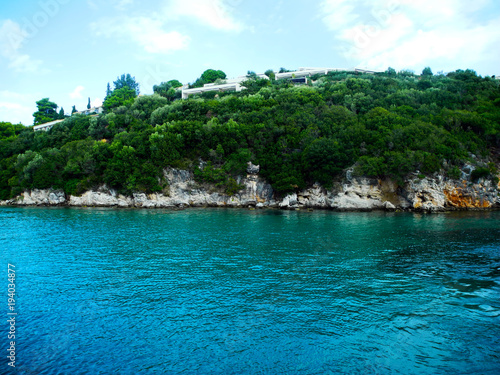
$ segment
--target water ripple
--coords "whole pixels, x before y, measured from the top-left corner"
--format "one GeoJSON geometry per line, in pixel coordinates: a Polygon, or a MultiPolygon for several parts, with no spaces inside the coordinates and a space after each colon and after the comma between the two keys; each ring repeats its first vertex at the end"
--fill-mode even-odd
{"type": "MultiPolygon", "coordinates": [[[[500,213],[474,213],[435,215],[408,214],[257,211],[208,209],[179,211],[152,210],[1,208],[0,261],[14,263],[18,270],[19,350],[19,374],[423,374],[498,374],[500,367],[500,213]]],[[[6,337],[6,325],[1,326],[0,337],[6,337]]]]}

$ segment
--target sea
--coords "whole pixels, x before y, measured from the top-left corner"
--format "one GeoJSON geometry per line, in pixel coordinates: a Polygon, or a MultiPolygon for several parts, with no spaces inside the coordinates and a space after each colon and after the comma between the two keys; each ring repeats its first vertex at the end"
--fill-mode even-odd
{"type": "Polygon", "coordinates": [[[500,374],[500,211],[436,213],[299,211],[198,208],[182,210],[159,210],[92,208],[2,207],[0,213],[0,374],[132,374],[500,374]]]}

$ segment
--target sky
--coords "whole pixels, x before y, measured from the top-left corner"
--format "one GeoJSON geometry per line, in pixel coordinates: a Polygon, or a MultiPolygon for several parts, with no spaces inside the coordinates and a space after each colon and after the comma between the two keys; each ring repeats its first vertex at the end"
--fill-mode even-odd
{"type": "Polygon", "coordinates": [[[202,0],[9,0],[0,3],[0,121],[32,125],[37,100],[48,98],[69,113],[74,104],[77,110],[84,110],[90,97],[92,105],[99,105],[105,97],[107,82],[111,83],[123,74],[130,74],[139,82],[141,94],[151,94],[153,85],[173,79],[186,83],[194,82],[206,69],[222,69],[229,78],[244,75],[250,70],[261,74],[268,69],[278,70],[282,67],[293,70],[303,67],[346,68],[364,68],[384,71],[389,67],[399,70],[411,70],[418,74],[428,65],[434,73],[471,69],[483,76],[500,76],[500,0],[202,0]]]}

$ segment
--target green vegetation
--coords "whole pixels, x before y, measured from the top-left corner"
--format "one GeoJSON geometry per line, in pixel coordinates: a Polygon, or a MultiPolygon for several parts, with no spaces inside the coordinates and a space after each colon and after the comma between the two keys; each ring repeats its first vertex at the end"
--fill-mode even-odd
{"type": "MultiPolygon", "coordinates": [[[[77,194],[104,183],[126,194],[134,192],[159,192],[166,188],[162,170],[169,166],[192,169],[199,183],[213,183],[231,195],[239,190],[236,175],[244,174],[248,160],[261,166],[261,173],[279,194],[295,191],[317,182],[327,186],[347,168],[354,166],[355,174],[374,177],[389,177],[402,182],[409,173],[418,171],[421,177],[441,170],[453,178],[459,178],[461,165],[489,159],[491,149],[500,147],[500,81],[487,77],[481,77],[471,70],[459,70],[446,75],[434,74],[427,67],[420,76],[407,71],[397,73],[393,70],[373,75],[334,71],[326,76],[316,76],[306,85],[296,85],[284,80],[262,80],[250,73],[245,85],[248,89],[238,93],[209,93],[187,100],[173,100],[171,93],[178,84],[170,81],[157,87],[155,95],[136,97],[138,88],[127,76],[121,76],[134,87],[115,83],[115,90],[109,92],[104,104],[106,113],[98,116],[73,115],[46,132],[8,123],[0,123],[0,200],[13,197],[25,189],[57,187],[71,194],[77,194]]],[[[497,173],[493,164],[482,163],[471,178],[493,177],[497,173]]],[[[220,79],[221,73],[204,74],[197,80],[220,79]]]]}
{"type": "Polygon", "coordinates": [[[57,112],[58,107],[56,103],[50,101],[49,98],[45,98],[36,102],[37,108],[38,110],[33,114],[34,120],[34,125],[38,125],[52,121],[65,118],[63,109],[57,112]]]}
{"type": "Polygon", "coordinates": [[[183,86],[182,83],[177,80],[171,80],[167,82],[163,82],[159,85],[154,85],[153,88],[154,93],[166,98],[170,101],[173,101],[181,98],[181,91],[175,89],[183,86]]]}
{"type": "Polygon", "coordinates": [[[192,85],[190,85],[191,88],[204,86],[204,84],[213,83],[219,80],[223,80],[227,78],[225,73],[224,72],[220,70],[208,69],[202,73],[201,77],[196,80],[192,85]]]}
{"type": "Polygon", "coordinates": [[[112,92],[110,89],[109,82],[107,88],[107,94],[105,99],[103,103],[103,107],[108,111],[124,106],[129,106],[133,103],[135,98],[139,95],[139,85],[136,81],[135,78],[128,74],[127,75],[123,74],[122,76],[117,78],[117,80],[113,82],[114,84],[114,89],[112,92]]]}

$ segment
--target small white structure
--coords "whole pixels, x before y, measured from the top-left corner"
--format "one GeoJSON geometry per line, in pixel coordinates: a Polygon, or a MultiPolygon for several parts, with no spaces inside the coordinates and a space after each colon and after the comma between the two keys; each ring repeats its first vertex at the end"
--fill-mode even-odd
{"type": "Polygon", "coordinates": [[[367,69],[355,68],[354,71],[358,73],[372,74],[379,73],[378,71],[368,70],[367,69]]]}
{"type": "Polygon", "coordinates": [[[41,131],[39,130],[47,131],[53,127],[54,125],[63,121],[64,121],[64,119],[60,119],[58,120],[57,120],[49,122],[39,125],[37,125],[33,127],[34,131],[41,131]]]}
{"type": "MultiPolygon", "coordinates": [[[[189,95],[198,94],[205,92],[216,91],[234,91],[239,92],[247,88],[240,84],[250,78],[247,76],[239,76],[239,77],[222,81],[220,84],[214,83],[205,84],[203,87],[193,88],[191,89],[182,87],[182,99],[188,99],[189,95]]],[[[257,74],[257,77],[263,79],[270,79],[264,74],[257,74]]]]}
{"type": "Polygon", "coordinates": [[[184,89],[182,91],[182,99],[188,99],[189,95],[199,94],[204,92],[217,91],[234,91],[239,92],[246,88],[237,83],[232,83],[230,84],[224,84],[208,86],[198,87],[200,88],[184,89]]]}
{"type": "MultiPolygon", "coordinates": [[[[306,82],[306,77],[310,77],[314,75],[326,75],[330,72],[352,72],[370,74],[378,73],[375,71],[357,68],[351,69],[329,68],[314,68],[302,67],[295,71],[280,73],[275,73],[275,80],[286,79],[290,79],[295,82],[306,82]]],[[[240,92],[246,88],[240,84],[250,78],[247,76],[240,76],[233,79],[225,80],[220,84],[212,83],[206,84],[202,87],[194,88],[189,89],[187,85],[181,87],[182,93],[182,99],[187,99],[190,95],[213,91],[233,91],[240,92]]],[[[269,79],[269,77],[264,74],[257,74],[257,77],[263,79],[269,79]]]]}
{"type": "Polygon", "coordinates": [[[77,114],[86,115],[97,114],[101,114],[104,112],[104,108],[101,106],[99,107],[94,107],[73,113],[72,115],[77,114]]]}
{"type": "Polygon", "coordinates": [[[325,75],[333,71],[349,71],[345,69],[329,68],[308,68],[302,67],[297,70],[289,72],[281,73],[276,73],[275,76],[276,79],[287,79],[294,78],[309,77],[318,74],[325,75]]]}

